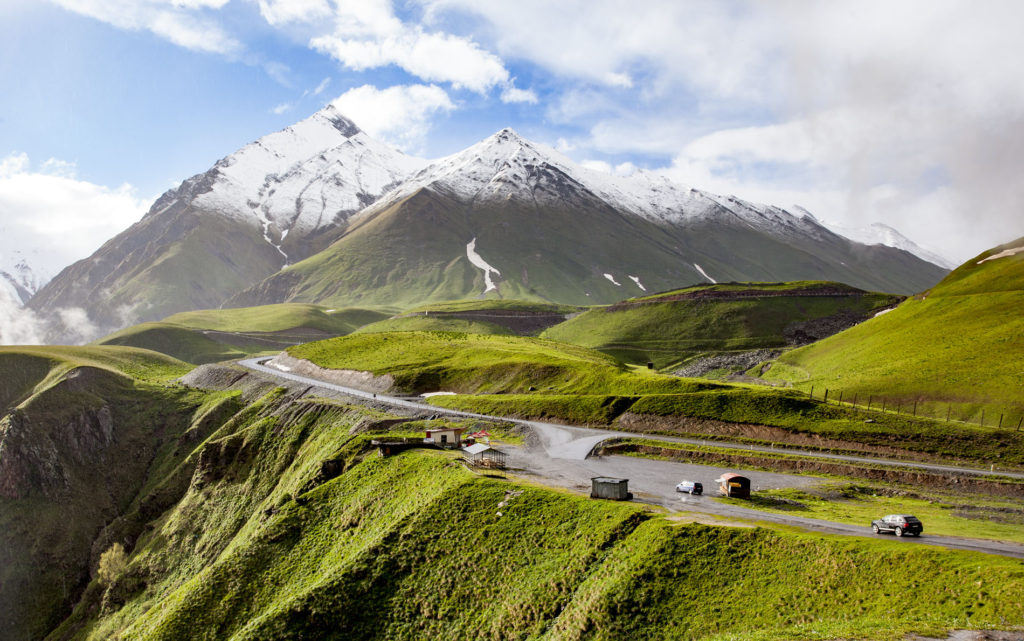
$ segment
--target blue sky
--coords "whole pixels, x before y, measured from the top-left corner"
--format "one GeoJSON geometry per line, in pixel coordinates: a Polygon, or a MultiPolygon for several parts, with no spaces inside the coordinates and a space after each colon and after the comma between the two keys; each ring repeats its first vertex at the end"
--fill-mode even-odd
{"type": "Polygon", "coordinates": [[[0,0],[0,231],[55,248],[53,270],[84,256],[142,215],[157,195],[246,143],[300,120],[333,100],[367,132],[419,156],[451,154],[507,126],[591,166],[624,173],[641,168],[663,172],[687,185],[787,207],[799,204],[823,219],[855,226],[880,221],[958,261],[1024,234],[1024,186],[1018,177],[1024,160],[1024,85],[1015,81],[1024,49],[1016,29],[1024,17],[1021,3],[990,1],[973,10],[965,3],[936,0],[909,2],[568,1],[410,0],[0,0]]]}

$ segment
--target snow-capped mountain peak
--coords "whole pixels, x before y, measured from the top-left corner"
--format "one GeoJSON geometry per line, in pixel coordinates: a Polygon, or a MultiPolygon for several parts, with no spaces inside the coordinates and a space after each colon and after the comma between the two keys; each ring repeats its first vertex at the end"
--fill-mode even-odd
{"type": "Polygon", "coordinates": [[[259,139],[217,162],[204,178],[209,187],[192,200],[193,205],[262,227],[267,238],[281,240],[287,234],[302,235],[336,223],[372,203],[387,189],[424,164],[423,160],[409,156],[368,136],[333,106],[329,105],[305,120],[259,139]]]}

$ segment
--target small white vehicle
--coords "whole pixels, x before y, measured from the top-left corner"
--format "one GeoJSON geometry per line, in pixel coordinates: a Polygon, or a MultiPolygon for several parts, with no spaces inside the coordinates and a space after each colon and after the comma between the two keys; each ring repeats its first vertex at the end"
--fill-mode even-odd
{"type": "Polygon", "coordinates": [[[699,482],[689,481],[683,480],[675,488],[677,492],[688,493],[692,495],[701,495],[703,491],[703,485],[699,482]]]}

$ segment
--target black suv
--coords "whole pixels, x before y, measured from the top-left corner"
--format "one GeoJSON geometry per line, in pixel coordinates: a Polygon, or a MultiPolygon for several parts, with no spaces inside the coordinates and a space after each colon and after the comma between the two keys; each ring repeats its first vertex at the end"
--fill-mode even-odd
{"type": "Polygon", "coordinates": [[[919,536],[923,530],[923,525],[920,520],[913,516],[894,514],[872,522],[872,529],[875,534],[883,532],[894,532],[897,537],[901,537],[905,534],[910,534],[915,536],[919,536]]]}

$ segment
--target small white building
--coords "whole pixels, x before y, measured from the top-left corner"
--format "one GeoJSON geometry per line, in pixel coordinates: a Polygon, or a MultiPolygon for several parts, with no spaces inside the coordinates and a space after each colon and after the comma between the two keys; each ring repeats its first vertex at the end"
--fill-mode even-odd
{"type": "Polygon", "coordinates": [[[464,447],[463,450],[467,462],[475,466],[488,467],[503,469],[506,465],[506,453],[500,451],[484,443],[477,443],[470,446],[464,447]]]}
{"type": "Polygon", "coordinates": [[[425,437],[424,442],[434,444],[444,448],[453,448],[461,446],[462,436],[464,428],[458,427],[446,427],[448,428],[429,429],[425,430],[425,437]]]}

